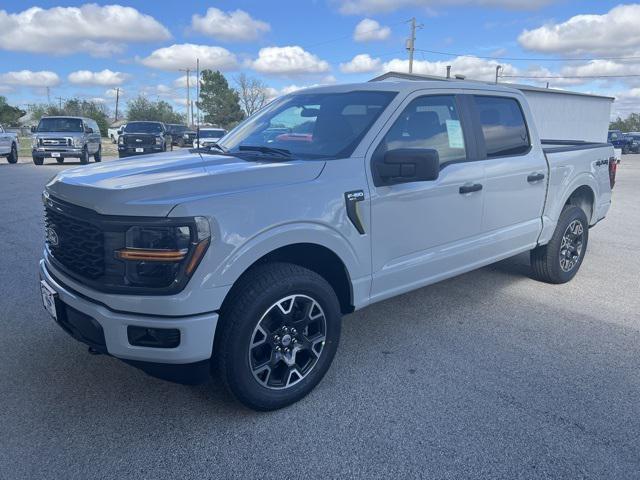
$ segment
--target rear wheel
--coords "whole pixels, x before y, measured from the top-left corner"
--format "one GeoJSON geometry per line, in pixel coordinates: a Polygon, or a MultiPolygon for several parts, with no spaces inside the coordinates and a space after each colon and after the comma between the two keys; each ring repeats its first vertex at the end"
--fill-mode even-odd
{"type": "Polygon", "coordinates": [[[340,335],[341,317],[338,299],[332,287],[318,274],[296,265],[283,263],[272,263],[256,267],[235,286],[233,296],[222,309],[214,351],[214,363],[221,378],[232,394],[248,407],[258,410],[273,410],[292,404],[307,395],[320,381],[328,369],[336,352],[340,335]]]}
{"type": "Polygon", "coordinates": [[[7,159],[10,164],[14,164],[17,163],[18,159],[18,152],[16,144],[14,144],[16,143],[12,144],[10,153],[7,157],[7,159]]]}
{"type": "Polygon", "coordinates": [[[101,144],[98,148],[97,152],[95,153],[94,158],[95,162],[101,162],[102,157],[101,154],[101,144]]]}
{"type": "Polygon", "coordinates": [[[588,242],[589,224],[585,213],[580,207],[569,205],[564,208],[552,237],[548,244],[538,247],[531,251],[531,263],[535,276],[540,280],[548,283],[559,284],[568,282],[575,276],[580,267],[585,255],[588,242]]]}

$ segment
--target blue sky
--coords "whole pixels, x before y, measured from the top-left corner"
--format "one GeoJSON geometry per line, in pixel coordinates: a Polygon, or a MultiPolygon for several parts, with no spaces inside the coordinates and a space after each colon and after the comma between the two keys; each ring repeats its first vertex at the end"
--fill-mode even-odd
{"type": "Polygon", "coordinates": [[[186,92],[180,68],[194,67],[197,55],[205,66],[221,69],[230,81],[240,72],[263,79],[274,96],[307,85],[364,81],[388,69],[406,69],[405,40],[410,29],[406,21],[414,15],[423,26],[417,33],[416,72],[444,75],[446,65],[470,78],[489,79],[495,74],[495,64],[503,64],[505,75],[564,77],[547,79],[516,79],[522,83],[545,84],[548,80],[553,87],[617,95],[616,114],[634,111],[640,98],[640,81],[634,77],[590,79],[569,77],[640,74],[640,58],[608,59],[612,57],[640,57],[640,5],[608,1],[496,0],[340,0],[176,2],[136,1],[118,4],[42,1],[37,4],[39,11],[26,1],[5,0],[0,7],[0,93],[17,105],[42,102],[58,97],[90,97],[113,107],[113,89],[119,87],[124,93],[123,103],[140,93],[167,100],[183,111],[186,92]],[[432,53],[425,50],[467,55],[462,57],[432,53]],[[503,57],[536,59],[532,60],[508,60],[503,57]],[[568,61],[568,57],[593,60],[568,61]]]}

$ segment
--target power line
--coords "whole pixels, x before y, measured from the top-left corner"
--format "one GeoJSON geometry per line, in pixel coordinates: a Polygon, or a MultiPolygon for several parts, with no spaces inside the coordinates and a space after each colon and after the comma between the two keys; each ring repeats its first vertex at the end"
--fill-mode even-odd
{"type": "Polygon", "coordinates": [[[500,78],[515,78],[538,79],[589,79],[612,78],[635,78],[640,77],[640,74],[625,74],[621,75],[587,75],[579,76],[581,75],[553,76],[538,76],[516,75],[501,75],[500,78]]]}
{"type": "Polygon", "coordinates": [[[490,56],[485,56],[473,54],[465,54],[461,53],[447,52],[415,48],[416,51],[446,56],[459,57],[474,57],[482,59],[516,61],[536,61],[543,62],[547,61],[554,62],[581,61],[612,60],[640,60],[640,56],[603,57],[589,58],[563,58],[553,57],[545,58],[523,57],[490,56]]]}

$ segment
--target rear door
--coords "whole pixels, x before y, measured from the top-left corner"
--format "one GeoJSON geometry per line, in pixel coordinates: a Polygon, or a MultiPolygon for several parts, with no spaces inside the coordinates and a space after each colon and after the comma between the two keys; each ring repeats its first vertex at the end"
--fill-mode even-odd
{"type": "Polygon", "coordinates": [[[542,214],[544,206],[547,184],[548,166],[538,138],[531,139],[533,128],[529,128],[520,98],[511,96],[473,95],[466,98],[474,120],[480,153],[485,169],[485,192],[483,212],[482,228],[489,246],[488,257],[504,257],[511,253],[534,247],[542,227],[542,214]]]}
{"type": "Polygon", "coordinates": [[[371,210],[371,235],[373,276],[371,297],[373,302],[438,280],[473,267],[483,257],[474,238],[480,234],[483,200],[482,186],[484,175],[482,162],[477,162],[475,143],[466,115],[466,110],[462,109],[457,96],[449,93],[427,95],[423,92],[417,92],[407,98],[370,149],[366,164],[371,168],[373,157],[397,149],[436,149],[440,160],[440,174],[437,180],[378,186],[370,178],[371,210]]]}
{"type": "Polygon", "coordinates": [[[0,126],[0,154],[2,154],[9,153],[10,149],[10,145],[9,141],[8,136],[5,132],[2,126],[0,126]]]}

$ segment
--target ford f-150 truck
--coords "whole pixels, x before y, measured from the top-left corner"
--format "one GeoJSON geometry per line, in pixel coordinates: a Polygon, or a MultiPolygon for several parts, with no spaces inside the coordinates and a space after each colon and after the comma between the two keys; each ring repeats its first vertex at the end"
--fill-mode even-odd
{"type": "Polygon", "coordinates": [[[239,400],[253,409],[268,410],[287,406],[310,392],[323,377],[337,352],[342,314],[527,251],[537,279],[558,284],[573,279],[585,258],[590,228],[604,218],[610,206],[616,165],[611,144],[540,139],[525,97],[517,89],[469,82],[401,81],[312,88],[281,97],[234,129],[208,150],[178,151],[61,172],[47,184],[44,192],[46,244],[40,266],[42,299],[47,310],[64,330],[89,346],[91,352],[111,355],[157,376],[185,383],[205,380],[212,370],[239,400]],[[304,142],[285,132],[311,131],[304,142]]]}
{"type": "Polygon", "coordinates": [[[18,159],[18,152],[19,140],[17,134],[8,132],[5,131],[2,125],[0,125],[0,156],[5,156],[8,162],[13,164],[17,163],[18,159]]]}

